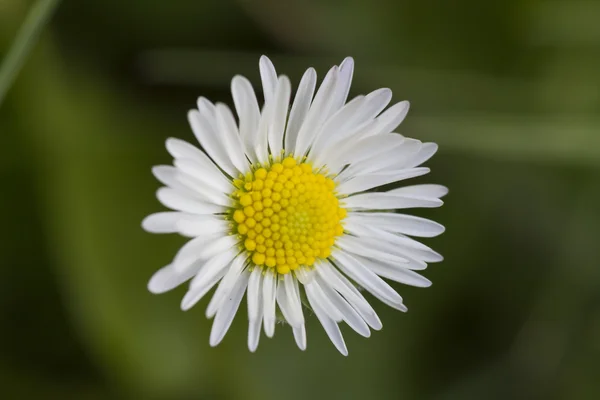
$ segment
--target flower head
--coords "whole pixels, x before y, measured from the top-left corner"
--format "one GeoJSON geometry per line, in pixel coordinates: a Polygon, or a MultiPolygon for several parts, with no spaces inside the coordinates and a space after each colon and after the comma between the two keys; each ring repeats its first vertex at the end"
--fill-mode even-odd
{"type": "Polygon", "coordinates": [[[415,272],[426,268],[428,262],[440,262],[442,256],[409,236],[432,237],[444,232],[443,226],[425,219],[395,212],[399,209],[440,206],[447,189],[438,185],[416,185],[381,191],[382,186],[429,173],[429,168],[418,167],[435,153],[437,145],[403,137],[394,131],[407,114],[409,102],[400,102],[385,110],[392,97],[390,89],[380,89],[346,103],[355,63],[349,57],[328,72],[316,93],[316,71],[310,67],[302,77],[290,110],[291,84],[285,75],[278,76],[270,59],[262,57],[259,64],[265,101],[261,110],[250,82],[242,76],[233,77],[231,86],[238,122],[227,105],[199,98],[198,109],[189,112],[188,117],[194,133],[203,150],[181,140],[169,138],[165,146],[174,159],[174,166],[156,166],[152,172],[165,186],[157,191],[157,198],[172,211],[152,214],[142,222],[146,231],[157,233],[177,233],[191,238],[178,252],[172,262],[155,273],[147,286],[152,293],[166,292],[191,279],[188,290],[181,303],[182,310],[188,310],[217,285],[206,311],[207,318],[214,318],[209,344],[215,346],[222,340],[239,308],[243,295],[247,295],[249,328],[248,345],[251,352],[257,348],[262,326],[268,338],[274,335],[277,308],[291,327],[297,344],[302,349],[306,348],[304,305],[312,309],[336,348],[346,356],[347,350],[337,323],[344,321],[358,333],[368,338],[371,329],[379,330],[382,326],[378,316],[357,287],[361,287],[386,304],[401,311],[407,311],[402,298],[383,278],[415,286],[428,287],[431,282],[415,272]]]}

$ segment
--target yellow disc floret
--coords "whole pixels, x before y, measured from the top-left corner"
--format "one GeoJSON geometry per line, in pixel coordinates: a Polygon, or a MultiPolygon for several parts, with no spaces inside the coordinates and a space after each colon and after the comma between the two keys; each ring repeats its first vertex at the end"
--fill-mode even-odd
{"type": "Polygon", "coordinates": [[[233,194],[237,201],[232,217],[236,233],[241,236],[241,243],[255,265],[275,269],[280,274],[285,274],[296,269],[300,266],[312,266],[318,258],[328,258],[336,237],[343,233],[342,221],[346,215],[346,210],[340,207],[338,199],[334,194],[335,182],[318,171],[314,171],[311,165],[307,163],[298,164],[294,158],[288,157],[280,162],[276,162],[266,168],[259,168],[234,181],[237,190],[233,194]]]}

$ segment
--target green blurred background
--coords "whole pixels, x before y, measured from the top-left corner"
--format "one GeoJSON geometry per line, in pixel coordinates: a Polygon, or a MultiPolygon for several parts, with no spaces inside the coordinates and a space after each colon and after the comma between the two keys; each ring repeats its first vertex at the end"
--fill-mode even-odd
{"type": "MultiPolygon", "coordinates": [[[[63,0],[37,42],[0,109],[0,219],[0,397],[11,399],[322,399],[599,399],[600,391],[600,1],[362,0],[169,0],[63,0]],[[230,104],[229,81],[235,73],[245,74],[259,90],[258,56],[269,54],[280,72],[288,74],[296,85],[304,68],[315,65],[322,79],[329,66],[352,54],[357,62],[351,96],[383,87],[393,88],[395,101],[410,99],[413,108],[399,132],[441,145],[438,154],[429,164],[434,172],[420,181],[445,184],[451,190],[443,208],[419,213],[444,223],[447,233],[427,242],[447,258],[424,272],[435,284],[426,290],[396,285],[410,310],[405,315],[372,301],[385,326],[368,340],[344,328],[350,357],[339,356],[314,317],[308,320],[308,351],[298,351],[288,326],[278,326],[274,340],[263,338],[255,355],[246,349],[245,304],[221,346],[208,347],[210,323],[204,316],[206,301],[185,314],[178,309],[184,287],[158,297],[147,293],[146,282],[154,271],[169,262],[183,238],[143,233],[139,223],[146,214],[162,209],[153,196],[158,184],[151,175],[150,166],[171,162],[162,145],[169,135],[193,140],[185,115],[200,94],[230,104]]],[[[32,2],[19,0],[0,0],[0,58],[4,58],[32,2]]]]}

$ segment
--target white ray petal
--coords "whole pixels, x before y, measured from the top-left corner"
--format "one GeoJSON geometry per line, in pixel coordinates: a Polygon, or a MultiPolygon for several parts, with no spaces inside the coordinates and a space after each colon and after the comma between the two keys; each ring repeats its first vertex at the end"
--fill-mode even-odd
{"type": "Polygon", "coordinates": [[[372,294],[383,302],[398,310],[405,311],[407,310],[403,303],[402,297],[390,286],[378,276],[359,262],[356,258],[343,251],[336,251],[333,257],[336,261],[336,265],[351,278],[366,289],[372,294]]]}
{"type": "Polygon", "coordinates": [[[372,239],[363,237],[359,238],[352,236],[346,235],[339,238],[337,243],[340,248],[350,253],[365,256],[363,257],[375,258],[397,263],[407,263],[408,259],[399,255],[394,249],[392,245],[372,239]]]}
{"type": "Polygon", "coordinates": [[[336,289],[339,293],[343,295],[346,300],[356,308],[367,314],[374,313],[373,309],[356,288],[350,283],[341,279],[340,274],[336,274],[337,270],[327,262],[319,262],[315,265],[315,269],[320,276],[331,286],[336,289]]]}
{"type": "Polygon", "coordinates": [[[337,323],[343,321],[343,316],[341,313],[324,293],[316,279],[306,285],[304,285],[306,293],[314,298],[318,302],[320,306],[327,316],[337,323]]]}
{"type": "Polygon", "coordinates": [[[418,153],[409,159],[404,167],[407,168],[412,168],[420,165],[424,163],[432,157],[436,153],[438,149],[438,145],[435,143],[424,143],[422,147],[418,153]]]}
{"type": "MultiPolygon", "coordinates": [[[[179,158],[175,160],[174,165],[182,172],[192,177],[196,180],[204,184],[214,192],[221,193],[229,193],[233,188],[231,181],[224,176],[217,168],[207,168],[204,163],[197,159],[185,158],[179,158]]],[[[213,166],[214,164],[208,160],[213,166]]]]}
{"type": "Polygon", "coordinates": [[[229,107],[221,103],[217,103],[216,108],[216,118],[218,130],[224,146],[223,146],[231,162],[242,175],[249,170],[249,164],[245,154],[244,149],[238,129],[236,125],[235,119],[229,107]]]}
{"type": "Polygon", "coordinates": [[[245,153],[253,163],[258,161],[254,148],[256,140],[256,132],[260,117],[260,110],[255,93],[249,80],[242,76],[238,75],[232,79],[231,88],[234,103],[239,120],[239,130],[241,139],[245,149],[245,153]]]}
{"type": "Polygon", "coordinates": [[[339,142],[340,137],[345,137],[352,132],[353,127],[352,123],[352,119],[365,102],[364,96],[357,96],[335,113],[332,117],[328,119],[315,139],[313,146],[309,155],[309,159],[316,165],[323,165],[330,155],[331,151],[326,151],[332,143],[339,142]]]}
{"type": "Polygon", "coordinates": [[[374,129],[368,132],[368,135],[375,135],[392,132],[400,125],[405,118],[409,110],[410,105],[408,101],[402,101],[387,109],[387,110],[377,117],[377,123],[374,127],[374,129]]]}
{"type": "Polygon", "coordinates": [[[348,354],[347,348],[340,330],[338,324],[326,314],[326,312],[322,309],[318,299],[314,298],[312,292],[310,294],[307,290],[307,298],[312,308],[331,341],[341,354],[347,356],[348,354]]]}
{"type": "Polygon", "coordinates": [[[219,254],[206,261],[199,271],[190,283],[190,288],[182,300],[181,305],[182,310],[186,311],[198,302],[227,272],[227,268],[236,255],[235,251],[228,251],[219,254]]]}
{"type": "Polygon", "coordinates": [[[189,265],[197,260],[207,260],[215,256],[224,252],[227,253],[237,244],[237,240],[232,236],[213,235],[209,236],[200,236],[191,240],[181,247],[177,253],[172,263],[176,269],[181,270],[187,269],[189,265]]]}
{"type": "Polygon", "coordinates": [[[300,82],[290,113],[285,136],[285,150],[292,153],[294,152],[299,130],[304,122],[310,107],[315,89],[317,76],[316,72],[313,68],[309,68],[304,74],[300,82]]]}
{"type": "Polygon", "coordinates": [[[270,102],[273,97],[275,96],[275,92],[277,83],[277,74],[275,68],[273,64],[269,58],[263,55],[260,59],[259,63],[259,67],[263,90],[264,98],[266,103],[270,102]]]}
{"type": "Polygon", "coordinates": [[[179,191],[171,188],[164,187],[157,190],[156,195],[159,201],[165,206],[174,210],[196,214],[212,214],[225,212],[222,206],[197,199],[187,196],[179,191]]]}
{"type": "Polygon", "coordinates": [[[301,326],[297,327],[292,327],[294,338],[296,343],[300,350],[304,351],[305,349],[306,351],[307,344],[307,340],[305,326],[303,323],[301,326]]]}
{"type": "Polygon", "coordinates": [[[351,328],[364,337],[370,337],[370,331],[366,323],[352,306],[320,276],[318,276],[317,280],[324,294],[329,300],[339,311],[343,319],[351,328]]]}
{"type": "Polygon", "coordinates": [[[212,236],[217,235],[225,237],[230,229],[230,223],[224,220],[222,216],[202,215],[180,219],[176,225],[177,231],[183,235],[188,237],[207,236],[212,236]]]}
{"type": "Polygon", "coordinates": [[[388,149],[392,147],[400,147],[404,141],[404,137],[398,134],[389,133],[391,134],[384,134],[368,137],[364,139],[353,142],[351,146],[336,154],[330,154],[328,158],[328,166],[333,170],[350,163],[358,163],[376,154],[380,154],[388,149]]]}
{"type": "Polygon", "coordinates": [[[248,316],[249,320],[254,320],[262,318],[263,301],[262,284],[263,279],[262,272],[261,268],[257,267],[252,271],[249,279],[247,299],[248,307],[248,316]]]}
{"type": "Polygon", "coordinates": [[[332,94],[335,89],[338,73],[338,67],[333,67],[326,75],[319,89],[316,94],[305,120],[298,134],[294,153],[295,157],[301,157],[305,155],[310,147],[317,133],[320,126],[325,120],[333,99],[332,94]]]}
{"type": "Polygon", "coordinates": [[[217,345],[221,342],[228,330],[236,314],[246,289],[249,277],[249,273],[246,269],[238,278],[229,296],[225,299],[224,303],[218,311],[212,326],[209,343],[213,347],[217,345]]]}
{"type": "Polygon", "coordinates": [[[355,223],[355,221],[350,221],[345,223],[345,230],[354,235],[367,238],[376,238],[376,240],[390,243],[395,247],[400,256],[408,258],[410,266],[402,265],[409,269],[425,269],[427,265],[423,262],[439,262],[443,260],[442,256],[427,246],[410,238],[403,235],[386,231],[376,228],[372,225],[355,223]]]}
{"type": "Polygon", "coordinates": [[[339,67],[339,77],[336,84],[336,88],[334,94],[328,117],[329,116],[338,111],[345,103],[349,92],[352,80],[354,68],[354,61],[352,57],[346,57],[342,62],[339,67]]]}
{"type": "Polygon", "coordinates": [[[377,193],[365,193],[351,196],[343,201],[345,208],[354,209],[388,210],[393,209],[420,208],[433,208],[443,206],[443,201],[433,198],[426,198],[411,196],[406,196],[398,195],[388,192],[381,192],[377,193]]]}
{"type": "Polygon", "coordinates": [[[225,275],[220,282],[211,299],[205,313],[206,317],[210,318],[214,317],[218,310],[222,305],[227,297],[229,297],[239,276],[244,270],[247,257],[247,253],[242,253],[234,258],[225,275]]]}
{"type": "Polygon", "coordinates": [[[372,173],[353,177],[344,182],[340,183],[337,188],[337,191],[342,194],[350,194],[364,191],[391,183],[424,175],[430,172],[430,168],[420,167],[421,168],[416,168],[383,173],[372,173]]]}
{"type": "Polygon", "coordinates": [[[237,170],[227,155],[222,143],[222,139],[215,127],[214,129],[211,123],[197,110],[192,110],[188,112],[188,120],[197,139],[204,149],[216,164],[230,176],[233,177],[237,175],[237,170]]]}
{"type": "Polygon", "coordinates": [[[206,281],[217,274],[221,271],[227,272],[232,262],[237,255],[237,251],[230,249],[229,251],[225,251],[217,254],[208,259],[198,273],[190,283],[190,291],[204,286],[206,281]]]}
{"type": "Polygon", "coordinates": [[[384,173],[399,169],[406,164],[407,159],[420,150],[422,143],[417,140],[409,138],[404,138],[404,140],[399,146],[395,146],[377,154],[372,154],[360,162],[352,162],[349,167],[340,173],[337,178],[340,183],[352,177],[374,173],[384,173]]]}
{"type": "Polygon", "coordinates": [[[148,232],[153,233],[174,233],[178,232],[177,223],[180,219],[188,218],[190,214],[179,212],[159,212],[151,214],[144,218],[142,222],[142,228],[148,232]]]}
{"type": "Polygon", "coordinates": [[[247,293],[248,317],[249,321],[248,336],[248,347],[251,352],[255,351],[258,345],[260,337],[260,333],[262,322],[263,312],[262,285],[263,277],[261,268],[256,267],[252,272],[249,279],[247,293]]]}
{"type": "Polygon", "coordinates": [[[206,280],[202,286],[198,286],[193,289],[189,289],[182,299],[180,307],[183,311],[186,311],[193,307],[193,306],[205,296],[224,275],[226,271],[225,269],[222,269],[213,275],[212,275],[206,280]]]}
{"type": "Polygon", "coordinates": [[[288,112],[291,90],[291,84],[287,76],[281,76],[278,80],[274,101],[274,105],[272,118],[268,132],[268,141],[271,152],[272,155],[276,157],[280,155],[283,149],[283,141],[288,112]]]}
{"type": "Polygon", "coordinates": [[[255,352],[258,346],[260,338],[260,334],[262,319],[255,320],[249,320],[248,337],[248,347],[250,352],[255,352]]]}
{"type": "Polygon", "coordinates": [[[184,271],[178,271],[170,264],[169,264],[154,273],[148,283],[148,289],[151,293],[158,294],[164,293],[171,290],[192,278],[198,271],[201,267],[201,264],[197,264],[195,268],[190,268],[184,271]]]}
{"type": "Polygon", "coordinates": [[[407,186],[391,190],[387,193],[393,194],[406,195],[427,198],[441,198],[448,194],[448,188],[444,186],[435,184],[422,184],[418,185],[407,186]]]}
{"type": "MultiPolygon", "coordinates": [[[[374,310],[364,297],[354,285],[354,284],[347,279],[336,267],[328,263],[324,264],[330,271],[332,275],[346,287],[346,291],[339,290],[336,286],[336,290],[345,298],[367,323],[372,329],[377,330],[382,329],[382,324],[378,316],[374,310]],[[353,293],[354,297],[347,296],[344,292],[349,291],[353,293]],[[360,302],[355,302],[355,298],[360,299],[360,302]],[[363,308],[366,303],[367,309],[363,308]]],[[[333,281],[329,280],[330,284],[333,281]]]]}
{"type": "Polygon", "coordinates": [[[268,270],[265,273],[263,280],[263,294],[264,330],[267,337],[272,337],[274,334],[276,318],[275,310],[276,308],[277,282],[276,277],[272,271],[268,270]]]}
{"type": "Polygon", "coordinates": [[[370,213],[350,212],[346,220],[351,221],[355,220],[360,223],[371,224],[377,228],[392,232],[397,232],[412,236],[425,237],[434,237],[444,232],[445,228],[439,223],[423,218],[404,214],[376,212],[370,213]]]}
{"type": "Polygon", "coordinates": [[[195,159],[201,157],[206,157],[206,155],[199,149],[195,146],[191,144],[186,141],[176,138],[168,138],[166,141],[165,146],[167,150],[172,156],[174,158],[188,158],[195,159]]]}
{"type": "Polygon", "coordinates": [[[401,283],[417,287],[427,287],[431,286],[431,281],[415,272],[405,268],[397,267],[384,263],[378,262],[377,260],[369,259],[362,257],[357,257],[358,260],[366,267],[379,276],[401,283]]]}
{"type": "Polygon", "coordinates": [[[294,292],[292,284],[285,281],[285,276],[289,276],[292,280],[290,273],[284,276],[284,281],[279,283],[277,289],[277,303],[286,321],[293,327],[298,327],[304,323],[304,318],[302,312],[301,307],[296,305],[296,296],[294,292]]]}

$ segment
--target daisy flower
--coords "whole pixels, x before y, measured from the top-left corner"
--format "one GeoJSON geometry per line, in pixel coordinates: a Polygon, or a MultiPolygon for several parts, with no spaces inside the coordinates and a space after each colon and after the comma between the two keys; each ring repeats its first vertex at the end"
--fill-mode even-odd
{"type": "Polygon", "coordinates": [[[432,283],[414,271],[426,269],[427,263],[442,261],[441,255],[410,237],[433,237],[445,231],[443,226],[430,220],[401,213],[394,210],[418,207],[439,207],[448,189],[439,185],[425,184],[400,187],[385,191],[384,186],[429,173],[429,168],[419,167],[437,151],[437,145],[407,138],[394,131],[406,116],[410,103],[402,101],[386,109],[392,97],[391,90],[383,88],[346,102],[354,69],[353,59],[349,58],[330,69],[316,91],[317,74],[312,67],[304,73],[290,109],[291,85],[287,75],[278,75],[270,59],[262,56],[259,65],[265,104],[261,108],[250,82],[242,76],[234,76],[231,86],[237,119],[227,105],[199,98],[197,108],[188,113],[189,122],[201,149],[182,140],[169,138],[165,146],[174,159],[173,166],[153,167],[155,177],[166,186],[157,191],[158,200],[173,211],[154,213],[143,220],[142,227],[151,233],[178,233],[191,239],[178,251],[171,263],[155,273],[147,286],[152,293],[165,293],[190,279],[189,287],[181,303],[182,310],[188,310],[216,286],[205,315],[214,319],[210,336],[210,346],[219,344],[228,330],[246,293],[248,311],[248,346],[251,352],[257,349],[262,328],[267,337],[273,337],[277,320],[285,320],[291,327],[297,346],[306,349],[305,311],[316,316],[337,349],[346,356],[347,349],[338,324],[343,321],[360,335],[370,337],[370,329],[379,330],[383,325],[364,295],[362,288],[384,303],[401,311],[407,310],[400,295],[382,278],[425,288],[432,283]]]}

